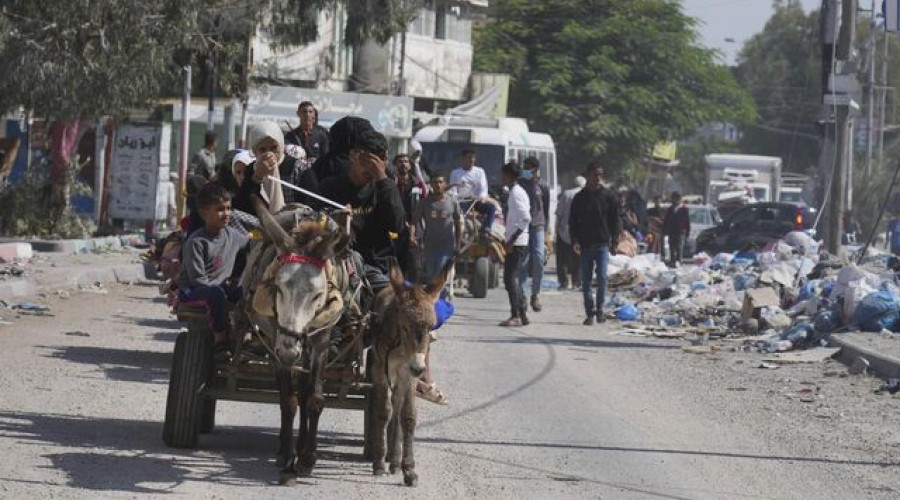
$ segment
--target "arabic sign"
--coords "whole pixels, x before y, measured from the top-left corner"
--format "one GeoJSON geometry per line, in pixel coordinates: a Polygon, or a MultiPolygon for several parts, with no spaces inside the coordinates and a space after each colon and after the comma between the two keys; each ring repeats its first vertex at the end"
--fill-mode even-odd
{"type": "Polygon", "coordinates": [[[293,127],[298,125],[296,113],[297,105],[303,101],[310,101],[315,105],[319,113],[319,122],[332,123],[345,116],[352,115],[368,119],[376,130],[389,137],[408,138],[412,136],[413,98],[384,95],[353,93],[334,93],[301,88],[269,86],[251,91],[248,107],[248,115],[251,121],[272,120],[281,125],[286,121],[293,127]]]}
{"type": "Polygon", "coordinates": [[[157,123],[123,124],[117,128],[114,136],[110,166],[111,191],[110,196],[110,215],[115,218],[135,220],[147,220],[155,218],[158,176],[161,165],[168,168],[169,148],[171,133],[171,125],[157,123]]]}

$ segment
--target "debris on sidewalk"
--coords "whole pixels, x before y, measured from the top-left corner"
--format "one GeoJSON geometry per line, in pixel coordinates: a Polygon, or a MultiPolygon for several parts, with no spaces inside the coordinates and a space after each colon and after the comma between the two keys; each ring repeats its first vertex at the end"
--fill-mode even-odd
{"type": "MultiPolygon", "coordinates": [[[[804,232],[791,232],[782,240],[772,242],[759,249],[714,255],[696,254],[692,263],[670,268],[656,254],[642,254],[632,257],[617,255],[609,257],[609,296],[605,308],[614,312],[616,318],[629,325],[617,334],[624,335],[690,340],[708,338],[735,340],[740,344],[733,350],[758,352],[764,355],[762,364],[822,363],[840,350],[829,346],[830,335],[859,330],[879,333],[884,339],[892,339],[900,329],[900,281],[893,271],[900,268],[900,262],[888,263],[890,256],[872,248],[859,265],[819,250],[818,244],[804,232]]],[[[701,340],[683,347],[685,353],[712,353],[714,349],[701,340]]]]}

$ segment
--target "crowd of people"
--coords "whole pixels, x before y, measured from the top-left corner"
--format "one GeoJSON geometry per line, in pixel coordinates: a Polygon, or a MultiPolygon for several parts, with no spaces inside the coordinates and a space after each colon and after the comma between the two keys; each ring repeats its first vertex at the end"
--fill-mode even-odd
{"type": "MultiPolygon", "coordinates": [[[[502,193],[491,193],[485,170],[477,166],[476,151],[465,149],[448,175],[430,171],[427,184],[419,160],[420,147],[387,161],[388,142],[367,120],[350,116],[339,119],[328,131],[320,126],[314,104],[305,101],[298,106],[299,126],[285,133],[274,122],[255,123],[248,132],[248,149],[229,151],[219,163],[216,157],[217,138],[213,132],[206,135],[203,148],[193,157],[187,187],[189,215],[180,222],[186,239],[182,249],[182,271],[177,281],[178,297],[185,302],[202,301],[210,308],[217,358],[230,357],[224,317],[226,304],[240,297],[241,254],[248,243],[249,228],[258,227],[253,202],[258,197],[273,214],[289,203],[301,203],[317,209],[327,208],[318,196],[351,208],[352,247],[363,263],[363,275],[375,294],[389,284],[390,267],[398,264],[409,281],[427,283],[464,250],[464,222],[473,213],[479,221],[474,227],[476,242],[502,238],[491,227],[499,209],[506,225],[502,237],[505,252],[503,282],[509,298],[510,316],[499,325],[509,327],[529,325],[528,311],[540,312],[549,222],[555,217],[556,267],[560,289],[581,288],[586,324],[603,323],[609,255],[634,252],[639,244],[658,252],[664,237],[668,239],[671,266],[681,259],[679,248],[691,229],[686,209],[675,192],[667,209],[662,210],[658,199],[651,210],[636,190],[624,188],[615,191],[604,184],[602,165],[590,163],[571,188],[559,194],[555,215],[550,213],[550,188],[542,181],[540,163],[536,156],[506,163],[501,170],[502,193]],[[283,185],[282,180],[303,190],[283,185]]],[[[426,371],[420,396],[439,404],[448,403],[426,371]]],[[[448,280],[445,298],[454,300],[453,277],[448,280]]]]}

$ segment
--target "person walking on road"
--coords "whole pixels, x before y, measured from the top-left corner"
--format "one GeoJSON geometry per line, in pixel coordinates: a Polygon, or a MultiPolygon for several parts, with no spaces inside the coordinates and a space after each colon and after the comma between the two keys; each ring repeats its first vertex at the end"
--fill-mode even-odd
{"type": "Polygon", "coordinates": [[[512,160],[503,166],[501,172],[503,185],[509,189],[509,193],[505,215],[506,226],[505,231],[505,240],[506,256],[504,264],[504,284],[509,297],[511,315],[508,319],[500,323],[500,326],[509,327],[521,326],[529,324],[526,312],[526,306],[523,285],[519,278],[527,260],[527,247],[529,239],[530,207],[528,196],[524,189],[518,184],[518,179],[521,173],[521,168],[512,160]]]}
{"type": "Polygon", "coordinates": [[[569,228],[574,253],[580,257],[582,288],[586,318],[583,325],[594,325],[594,319],[601,323],[605,321],[603,307],[605,300],[607,281],[607,272],[610,250],[615,248],[617,243],[616,238],[620,231],[620,217],[618,211],[619,204],[615,195],[602,185],[603,170],[599,163],[594,162],[587,167],[586,176],[587,186],[575,195],[570,211],[569,228]],[[597,279],[596,304],[591,292],[592,281],[595,270],[597,279]]]}
{"type": "Polygon", "coordinates": [[[549,208],[549,188],[540,182],[540,171],[538,159],[532,156],[525,159],[520,184],[528,195],[529,200],[531,221],[529,226],[528,254],[519,280],[524,284],[529,277],[531,281],[531,291],[530,304],[533,311],[540,312],[542,308],[539,298],[544,270],[545,245],[547,218],[547,212],[549,208]]]}
{"type": "Polygon", "coordinates": [[[680,193],[676,191],[671,194],[671,204],[666,213],[663,223],[663,230],[665,235],[668,239],[669,247],[669,267],[676,267],[681,261],[683,257],[683,253],[684,243],[690,233],[690,222],[689,211],[682,199],[680,193]]]}
{"type": "Polygon", "coordinates": [[[572,245],[569,226],[569,218],[571,211],[571,205],[575,195],[586,185],[586,179],[580,175],[575,178],[575,187],[567,190],[560,194],[557,205],[556,214],[556,256],[557,276],[560,289],[576,288],[580,288],[581,279],[580,272],[580,259],[576,257],[572,251],[572,245]]]}
{"type": "Polygon", "coordinates": [[[199,150],[192,158],[190,165],[189,174],[196,175],[201,175],[209,180],[216,174],[216,165],[217,161],[215,152],[217,145],[217,134],[211,130],[206,132],[204,139],[204,147],[199,150]]]}
{"type": "MultiPolygon", "coordinates": [[[[417,208],[411,227],[411,240],[414,245],[421,242],[425,265],[425,282],[429,282],[436,276],[461,248],[462,237],[461,214],[460,209],[455,197],[446,192],[447,188],[446,178],[439,174],[432,178],[432,192],[417,208]],[[418,231],[420,227],[424,227],[422,235],[418,238],[418,231]]],[[[452,271],[447,280],[449,297],[453,298],[452,271]]]]}

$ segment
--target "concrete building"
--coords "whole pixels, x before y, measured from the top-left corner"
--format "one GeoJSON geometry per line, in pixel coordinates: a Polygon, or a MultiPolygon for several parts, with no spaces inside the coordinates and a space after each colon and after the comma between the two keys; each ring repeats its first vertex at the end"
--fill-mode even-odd
{"type": "Polygon", "coordinates": [[[343,35],[346,17],[345,7],[338,5],[319,14],[319,40],[303,47],[273,50],[269,34],[263,28],[258,31],[253,44],[254,77],[277,86],[295,86],[330,92],[353,92],[402,95],[414,98],[416,111],[435,112],[468,100],[473,58],[472,33],[473,21],[485,16],[488,0],[427,0],[419,14],[410,24],[406,33],[399,34],[383,45],[371,43],[356,48],[346,45],[343,35]]]}

